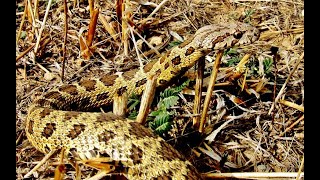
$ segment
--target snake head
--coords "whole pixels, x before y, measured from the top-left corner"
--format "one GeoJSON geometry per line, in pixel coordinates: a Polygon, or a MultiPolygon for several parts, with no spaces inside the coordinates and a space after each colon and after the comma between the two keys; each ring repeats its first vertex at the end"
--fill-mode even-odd
{"type": "Polygon", "coordinates": [[[204,51],[219,50],[230,48],[234,46],[245,45],[252,43],[258,39],[260,34],[258,29],[246,23],[234,22],[235,23],[226,24],[208,25],[201,28],[196,32],[194,38],[192,42],[198,49],[203,49],[204,51]]]}

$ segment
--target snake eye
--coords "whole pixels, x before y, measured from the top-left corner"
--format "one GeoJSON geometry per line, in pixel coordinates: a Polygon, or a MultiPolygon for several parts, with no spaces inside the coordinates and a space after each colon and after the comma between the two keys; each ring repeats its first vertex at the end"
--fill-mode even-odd
{"type": "Polygon", "coordinates": [[[158,83],[162,84],[166,84],[168,82],[166,80],[162,79],[158,81],[160,82],[158,83]]]}
{"type": "Polygon", "coordinates": [[[233,34],[234,38],[239,39],[242,37],[243,33],[241,32],[235,32],[234,36],[233,34]]]}

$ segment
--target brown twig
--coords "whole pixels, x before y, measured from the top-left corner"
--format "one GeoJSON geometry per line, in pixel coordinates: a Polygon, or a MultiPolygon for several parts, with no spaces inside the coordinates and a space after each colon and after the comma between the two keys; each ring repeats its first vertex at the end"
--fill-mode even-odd
{"type": "Polygon", "coordinates": [[[65,16],[64,21],[65,19],[64,24],[65,24],[64,29],[64,34],[63,49],[62,65],[61,79],[63,83],[64,79],[65,65],[66,47],[67,36],[68,30],[68,15],[67,2],[68,1],[64,0],[64,12],[65,16]]]}
{"type": "Polygon", "coordinates": [[[95,10],[94,9],[94,0],[88,0],[89,6],[90,17],[91,19],[93,15],[95,10]]]}
{"type": "Polygon", "coordinates": [[[93,45],[92,44],[93,40],[96,29],[97,22],[99,11],[99,9],[95,9],[93,12],[93,14],[90,20],[88,34],[85,42],[82,36],[79,37],[80,48],[81,50],[81,54],[84,58],[85,59],[90,59],[92,51],[91,53],[91,51],[95,48],[91,46],[93,45]]]}
{"type": "Polygon", "coordinates": [[[28,10],[27,8],[28,20],[30,23],[31,25],[32,23],[32,28],[31,32],[33,33],[34,31],[37,36],[38,34],[37,29],[34,27],[38,27],[36,25],[34,14],[32,12],[31,2],[30,0],[26,0],[28,1],[27,6],[28,10]]]}
{"type": "Polygon", "coordinates": [[[86,43],[88,47],[91,47],[93,40],[96,29],[97,21],[99,13],[99,9],[95,9],[92,14],[92,15],[89,26],[88,34],[86,43]]]}
{"type": "Polygon", "coordinates": [[[136,121],[141,124],[144,124],[146,120],[147,116],[149,112],[149,110],[153,100],[156,88],[156,81],[157,83],[155,76],[151,77],[149,77],[147,82],[146,85],[145,90],[142,96],[141,103],[139,110],[139,112],[137,116],[136,121]]]}
{"type": "Polygon", "coordinates": [[[99,14],[99,18],[103,26],[110,35],[115,41],[117,41],[117,37],[118,35],[115,30],[112,26],[100,12],[99,14]]]}
{"type": "Polygon", "coordinates": [[[124,3],[123,1],[121,8],[122,6],[121,11],[122,17],[121,21],[122,27],[122,39],[124,51],[124,55],[127,56],[129,55],[128,48],[129,48],[128,41],[128,28],[127,19],[129,19],[128,12],[124,13],[126,9],[126,0],[124,0],[124,3]]]}
{"type": "Polygon", "coordinates": [[[28,8],[27,2],[28,4],[27,0],[23,1],[25,2],[25,7],[23,15],[21,19],[19,30],[16,38],[16,45],[18,45],[18,42],[20,38],[23,25],[24,25],[25,18],[27,13],[27,8],[28,10],[27,6],[28,8]]]}
{"type": "Polygon", "coordinates": [[[289,131],[296,125],[301,121],[304,119],[304,115],[303,115],[299,118],[297,119],[299,120],[297,120],[288,127],[284,130],[286,131],[284,131],[279,135],[280,137],[284,136],[285,133],[289,131]]]}
{"type": "MultiPolygon", "coordinates": [[[[194,105],[193,110],[193,114],[200,114],[201,103],[202,87],[203,81],[203,77],[205,64],[205,60],[206,59],[202,58],[197,62],[197,74],[196,79],[195,92],[194,105]]],[[[193,117],[193,126],[198,128],[199,126],[200,116],[197,116],[193,117]]]]}
{"type": "Polygon", "coordinates": [[[63,176],[65,172],[65,164],[64,166],[63,161],[65,154],[65,148],[63,148],[61,149],[60,158],[59,165],[56,167],[54,176],[54,180],[62,180],[63,178],[63,176]]]}
{"type": "Polygon", "coordinates": [[[16,62],[20,59],[26,54],[34,48],[35,44],[33,44],[29,47],[18,56],[16,58],[16,62]]]}
{"type": "Polygon", "coordinates": [[[304,112],[304,107],[296,104],[296,103],[291,102],[284,100],[280,99],[282,100],[279,100],[279,104],[280,103],[289,107],[295,108],[296,109],[302,112],[304,112]]]}
{"type": "Polygon", "coordinates": [[[127,93],[124,93],[120,96],[115,96],[113,99],[113,113],[116,115],[124,117],[126,113],[127,109],[128,95],[127,93]]]}
{"type": "Polygon", "coordinates": [[[30,171],[23,177],[26,178],[27,178],[33,174],[33,172],[35,172],[38,168],[39,170],[40,166],[44,164],[56,151],[57,150],[52,150],[47,154],[46,154],[44,158],[30,171]]]}
{"type": "Polygon", "coordinates": [[[148,18],[151,17],[163,6],[168,0],[163,0],[153,11],[148,17],[148,18]]]}
{"type": "Polygon", "coordinates": [[[302,169],[304,166],[304,154],[303,157],[301,161],[300,167],[299,168],[298,173],[296,177],[296,180],[299,180],[300,178],[301,172],[302,174],[302,169]]]}
{"type": "Polygon", "coordinates": [[[38,8],[39,0],[34,0],[34,12],[33,12],[35,19],[39,19],[39,13],[38,8]]]}
{"type": "MultiPolygon", "coordinates": [[[[204,125],[206,118],[208,110],[209,105],[214,88],[215,83],[218,72],[220,66],[221,58],[222,60],[223,51],[221,50],[220,49],[217,53],[215,61],[213,68],[213,71],[211,75],[210,82],[209,87],[208,85],[207,93],[205,98],[203,111],[201,117],[199,131],[201,134],[203,131],[204,125]]],[[[216,124],[214,123],[216,122],[212,122],[212,125],[216,124]]]]}
{"type": "MultiPolygon", "coordinates": [[[[52,0],[49,0],[48,3],[44,17],[44,18],[41,25],[37,39],[36,46],[35,44],[34,52],[37,53],[39,45],[41,38],[42,33],[45,27],[45,25],[49,12],[51,6],[52,0]]],[[[35,62],[35,59],[33,59],[33,62],[35,62]]],[[[34,58],[36,57],[35,55],[34,58]]]]}
{"type": "Polygon", "coordinates": [[[281,88],[277,96],[268,113],[269,116],[273,110],[275,105],[278,101],[283,93],[285,88],[293,74],[295,72],[298,67],[298,66],[304,57],[304,51],[301,56],[300,56],[298,61],[297,61],[295,65],[288,76],[285,82],[281,88]]]}
{"type": "MultiPolygon", "coordinates": [[[[121,22],[122,20],[123,6],[122,8],[123,4],[123,0],[116,0],[116,14],[118,22],[121,22]]],[[[119,28],[118,30],[120,30],[119,28]]]]}

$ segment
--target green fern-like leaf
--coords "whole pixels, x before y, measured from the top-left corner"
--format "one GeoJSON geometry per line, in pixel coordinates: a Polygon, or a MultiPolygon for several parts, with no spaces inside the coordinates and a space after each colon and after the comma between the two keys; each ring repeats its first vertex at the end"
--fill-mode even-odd
{"type": "Polygon", "coordinates": [[[163,99],[162,100],[160,106],[165,106],[163,107],[167,109],[169,108],[176,105],[178,103],[179,97],[177,96],[170,96],[168,97],[167,97],[163,99]]]}
{"type": "Polygon", "coordinates": [[[139,105],[140,101],[139,97],[135,94],[131,94],[133,95],[129,98],[128,103],[128,107],[129,105],[128,110],[130,111],[134,110],[136,106],[137,107],[139,105]]]}
{"type": "Polygon", "coordinates": [[[161,111],[158,116],[155,117],[154,122],[157,126],[161,125],[162,123],[167,122],[170,120],[170,116],[173,115],[167,111],[161,111]]]}
{"type": "Polygon", "coordinates": [[[246,11],[245,14],[245,19],[243,21],[246,23],[250,23],[251,22],[252,14],[254,14],[255,10],[254,9],[250,9],[246,11]]]}
{"type": "Polygon", "coordinates": [[[183,83],[179,86],[171,88],[169,88],[165,89],[161,94],[160,92],[160,97],[163,98],[165,98],[171,96],[177,96],[179,92],[181,92],[185,87],[189,85],[190,80],[189,79],[183,83]]]}
{"type": "Polygon", "coordinates": [[[237,51],[238,50],[234,48],[230,48],[230,49],[224,52],[223,55],[228,55],[233,56],[239,54],[237,51]]]}
{"type": "Polygon", "coordinates": [[[149,114],[149,117],[154,117],[154,119],[149,122],[149,127],[151,127],[156,133],[161,134],[167,132],[171,127],[171,120],[172,116],[174,113],[174,111],[168,111],[169,108],[176,105],[178,103],[179,97],[177,96],[179,92],[189,84],[190,80],[188,80],[179,86],[171,88],[166,89],[161,93],[160,94],[160,100],[158,103],[158,110],[154,111],[149,114]]]}
{"type": "Polygon", "coordinates": [[[266,58],[263,62],[264,67],[266,75],[267,74],[270,72],[271,72],[273,63],[273,60],[270,58],[266,58]]]}
{"type": "Polygon", "coordinates": [[[160,111],[158,109],[157,111],[153,111],[148,115],[154,117],[158,115],[159,115],[160,111]]]}
{"type": "Polygon", "coordinates": [[[159,135],[166,132],[170,130],[171,126],[171,122],[166,122],[162,124],[155,129],[153,130],[159,135]]]}
{"type": "Polygon", "coordinates": [[[162,93],[161,91],[160,96],[162,99],[168,97],[172,96],[176,96],[177,94],[176,90],[172,88],[167,88],[169,89],[165,89],[162,93]]]}
{"type": "Polygon", "coordinates": [[[178,85],[175,89],[177,90],[175,91],[181,92],[185,87],[189,85],[190,81],[189,79],[187,80],[179,86],[178,85]]]}
{"type": "Polygon", "coordinates": [[[129,114],[128,119],[135,120],[138,114],[138,112],[137,111],[133,111],[129,114]]]}
{"type": "Polygon", "coordinates": [[[169,43],[168,47],[169,49],[178,45],[182,43],[183,42],[176,40],[178,41],[173,41],[169,43]]]}
{"type": "Polygon", "coordinates": [[[171,120],[171,114],[167,111],[163,111],[159,112],[158,116],[156,116],[154,120],[149,123],[149,125],[156,133],[161,134],[168,131],[171,127],[171,123],[170,118],[171,120]]]}
{"type": "Polygon", "coordinates": [[[227,61],[227,65],[228,67],[232,65],[234,65],[239,62],[240,62],[240,61],[239,57],[233,57],[231,58],[227,61]]]}

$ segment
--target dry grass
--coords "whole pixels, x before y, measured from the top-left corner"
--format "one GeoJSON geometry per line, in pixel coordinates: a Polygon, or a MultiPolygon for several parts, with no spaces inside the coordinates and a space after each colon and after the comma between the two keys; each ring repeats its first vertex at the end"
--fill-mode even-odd
{"type": "MultiPolygon", "coordinates": [[[[64,82],[75,82],[84,77],[96,77],[106,73],[111,73],[135,67],[149,59],[157,58],[160,53],[165,52],[167,45],[175,38],[187,37],[204,25],[234,20],[247,22],[259,28],[261,32],[260,40],[251,45],[237,49],[241,58],[247,52],[253,52],[241,77],[230,84],[218,86],[227,81],[227,61],[234,56],[224,56],[213,97],[205,130],[207,134],[198,141],[192,152],[185,154],[201,173],[220,172],[243,172],[236,175],[224,174],[229,177],[246,178],[254,177],[259,178],[274,177],[280,172],[289,172],[278,176],[285,178],[295,178],[298,172],[303,172],[304,142],[304,28],[304,4],[303,0],[271,1],[238,0],[232,1],[192,0],[161,1],[157,0],[143,1],[129,1],[121,7],[126,11],[117,10],[115,2],[108,0],[102,1],[94,6],[99,8],[99,18],[95,28],[88,31],[90,20],[90,13],[94,14],[93,10],[89,12],[89,3],[73,1],[68,3],[68,30],[64,53],[64,38],[65,18],[63,1],[39,1],[36,7],[33,2],[26,12],[24,8],[27,1],[16,0],[16,28],[17,38],[16,57],[16,172],[16,178],[20,179],[45,156],[30,145],[24,133],[25,121],[27,109],[34,98],[62,83],[62,62],[65,55],[64,82]],[[266,70],[265,58],[273,59],[270,47],[278,47],[278,55],[270,70],[266,70]],[[263,172],[267,176],[250,176],[249,172],[263,172]],[[91,39],[89,43],[84,32],[89,32],[91,39]],[[125,17],[122,22],[117,22],[117,17],[125,17]],[[39,12],[32,15],[29,11],[35,9],[39,12]],[[46,10],[48,2],[52,3],[49,11],[46,10]],[[136,42],[131,38],[134,33],[136,42]],[[127,36],[120,35],[120,30],[127,36]],[[217,120],[215,126],[210,125],[217,120]]],[[[182,137],[186,135],[184,129],[191,121],[192,103],[192,96],[185,93],[180,95],[182,100],[172,131],[173,137],[182,137]]],[[[40,168],[33,176],[43,179],[48,179],[53,176],[55,166],[59,160],[58,155],[40,168]]],[[[73,178],[75,170],[69,167],[65,178],[73,178]]],[[[213,63],[207,62],[206,68],[211,69],[213,63]]],[[[206,59],[215,59],[212,55],[206,59]]]]}

